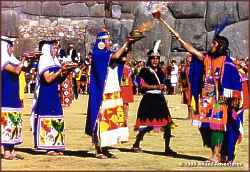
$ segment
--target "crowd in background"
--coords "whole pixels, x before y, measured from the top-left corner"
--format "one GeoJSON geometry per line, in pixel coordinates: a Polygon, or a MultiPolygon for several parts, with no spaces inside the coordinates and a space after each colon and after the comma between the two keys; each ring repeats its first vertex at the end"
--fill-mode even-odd
{"type": "MultiPolygon", "coordinates": [[[[76,52],[73,44],[69,44],[69,49],[66,54],[63,49],[59,49],[58,59],[61,63],[72,62],[77,63],[79,67],[76,70],[72,71],[71,75],[68,77],[68,81],[65,81],[62,85],[66,83],[67,87],[69,86],[70,88],[66,94],[69,94],[72,99],[77,99],[78,94],[82,94],[87,95],[88,93],[88,89],[91,61],[91,52],[87,55],[85,59],[80,58],[80,54],[76,52]]],[[[167,86],[166,95],[185,94],[184,92],[187,85],[187,77],[188,79],[187,72],[188,68],[191,61],[191,57],[188,52],[185,59],[178,62],[174,59],[169,59],[165,62],[161,61],[160,65],[165,75],[165,85],[167,86]]],[[[131,61],[126,64],[131,70],[131,77],[133,85],[133,91],[134,95],[140,94],[139,86],[137,77],[141,69],[147,65],[143,59],[138,61],[131,61]]],[[[37,68],[38,63],[37,61],[33,61],[31,66],[25,70],[25,76],[26,85],[25,89],[25,93],[33,93],[35,88],[37,68]]],[[[247,66],[248,62],[248,58],[239,58],[238,60],[241,66],[247,66]]],[[[185,98],[183,98],[183,102],[185,103],[185,98]]]]}

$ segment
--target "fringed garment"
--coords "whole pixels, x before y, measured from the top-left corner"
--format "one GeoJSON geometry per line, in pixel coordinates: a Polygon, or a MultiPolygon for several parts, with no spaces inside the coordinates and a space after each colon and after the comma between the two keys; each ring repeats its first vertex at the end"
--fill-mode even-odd
{"type": "MultiPolygon", "coordinates": [[[[213,148],[215,145],[222,144],[222,155],[228,156],[228,160],[233,160],[235,156],[234,153],[236,141],[240,139],[240,136],[243,130],[242,126],[243,120],[243,111],[240,103],[242,100],[241,93],[242,95],[242,85],[239,73],[231,58],[226,56],[222,56],[215,58],[209,57],[207,54],[204,60],[204,68],[203,83],[199,82],[202,87],[200,93],[198,89],[196,89],[197,93],[192,93],[192,95],[199,95],[199,98],[196,97],[196,105],[192,107],[197,107],[199,108],[194,110],[193,121],[192,120],[193,125],[199,126],[204,145],[213,148]]],[[[200,73],[195,74],[200,75],[203,71],[199,69],[200,73]]],[[[201,86],[192,86],[193,88],[199,88],[201,86]]],[[[190,83],[195,85],[195,82],[190,83]]]]}

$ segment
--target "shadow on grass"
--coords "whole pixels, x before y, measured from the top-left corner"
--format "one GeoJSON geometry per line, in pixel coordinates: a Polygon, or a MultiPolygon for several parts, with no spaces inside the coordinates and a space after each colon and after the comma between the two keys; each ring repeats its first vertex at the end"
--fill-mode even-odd
{"type": "MultiPolygon", "coordinates": [[[[141,154],[142,153],[145,153],[155,155],[170,157],[175,158],[183,159],[192,160],[202,161],[206,161],[209,159],[204,157],[198,156],[189,155],[183,154],[178,154],[175,156],[166,156],[164,153],[164,152],[151,151],[147,150],[142,150],[141,154]]],[[[116,149],[122,152],[133,152],[132,149],[128,148],[121,148],[107,147],[110,149],[116,149]]]]}
{"type": "MultiPolygon", "coordinates": [[[[69,156],[82,157],[86,157],[95,158],[95,154],[91,153],[87,152],[89,151],[80,150],[74,151],[70,150],[67,150],[63,151],[64,153],[63,157],[64,156],[69,156]]],[[[33,155],[44,155],[48,156],[50,155],[46,155],[46,151],[35,151],[34,149],[30,148],[15,148],[16,151],[21,151],[19,152],[27,153],[33,155]]]]}

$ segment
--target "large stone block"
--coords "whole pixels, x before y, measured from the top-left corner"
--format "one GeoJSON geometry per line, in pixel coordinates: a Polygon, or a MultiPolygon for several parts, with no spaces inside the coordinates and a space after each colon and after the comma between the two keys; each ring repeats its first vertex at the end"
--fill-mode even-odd
{"type": "Polygon", "coordinates": [[[62,8],[62,16],[69,17],[89,16],[89,8],[83,3],[72,3],[74,4],[64,5],[62,8]]]}
{"type": "Polygon", "coordinates": [[[101,31],[101,28],[105,27],[104,20],[105,19],[99,18],[94,18],[96,19],[87,20],[85,26],[86,24],[86,30],[89,35],[94,35],[92,36],[96,37],[97,33],[101,31]]]}
{"type": "Polygon", "coordinates": [[[60,1],[45,1],[44,3],[43,1],[42,8],[42,15],[47,16],[53,17],[54,16],[61,16],[61,10],[62,12],[61,6],[59,2],[60,1]]]}
{"type": "MultiPolygon", "coordinates": [[[[231,53],[232,56],[235,57],[241,57],[239,58],[245,57],[249,57],[249,20],[244,20],[246,21],[239,22],[229,26],[225,28],[221,34],[220,35],[227,37],[229,41],[229,46],[231,53]]],[[[209,32],[208,35],[207,45],[207,50],[209,50],[214,34],[214,32],[209,32]]]]}
{"type": "Polygon", "coordinates": [[[121,17],[119,18],[124,19],[134,19],[134,15],[130,13],[121,13],[121,17]]]}
{"type": "Polygon", "coordinates": [[[241,1],[237,2],[238,6],[239,18],[240,20],[244,20],[249,19],[249,1],[241,1]]]}
{"type": "Polygon", "coordinates": [[[207,31],[212,31],[216,25],[224,21],[225,17],[228,17],[228,20],[229,24],[232,24],[240,20],[239,19],[237,8],[237,2],[233,1],[226,2],[224,1],[215,2],[213,1],[208,1],[207,7],[206,18],[206,27],[207,31]]]}
{"type": "Polygon", "coordinates": [[[105,13],[104,4],[96,4],[96,5],[89,7],[90,16],[93,17],[105,17],[105,13]]]}
{"type": "Polygon", "coordinates": [[[133,24],[133,20],[124,20],[126,19],[120,21],[121,23],[121,29],[120,38],[121,40],[125,40],[125,37],[126,39],[128,35],[132,30],[133,24]]]}
{"type": "Polygon", "coordinates": [[[135,8],[136,9],[138,2],[134,1],[120,1],[121,8],[121,12],[124,13],[134,13],[135,8]]]}
{"type": "MultiPolygon", "coordinates": [[[[137,50],[133,52],[138,55],[136,56],[142,56],[140,57],[146,56],[146,54],[147,50],[151,49],[155,40],[161,39],[162,41],[161,45],[162,45],[161,53],[163,56],[167,56],[170,50],[171,42],[170,35],[163,25],[157,20],[153,18],[151,13],[145,8],[146,3],[139,3],[139,4],[136,9],[135,13],[135,17],[134,21],[133,28],[134,29],[138,28],[142,23],[147,22],[152,22],[151,24],[152,28],[148,31],[143,34],[147,37],[139,41],[134,44],[134,49],[136,49],[137,50]]],[[[170,11],[165,9],[166,10],[161,10],[162,17],[169,25],[173,27],[174,25],[174,19],[170,11]]]]}
{"type": "MultiPolygon", "coordinates": [[[[206,49],[206,31],[204,21],[203,19],[177,19],[176,21],[175,28],[176,30],[181,36],[185,41],[192,43],[193,46],[197,49],[203,51],[206,49]]],[[[172,45],[172,51],[176,50],[179,51],[185,51],[185,49],[181,47],[181,45],[175,40],[173,40],[172,45]]]]}
{"type": "Polygon", "coordinates": [[[89,7],[93,6],[97,3],[94,1],[88,1],[84,3],[87,5],[85,6],[89,7]]]}
{"type": "Polygon", "coordinates": [[[121,16],[121,6],[119,5],[112,5],[112,18],[118,18],[118,20],[121,16]]]}
{"type": "Polygon", "coordinates": [[[5,10],[7,11],[2,11],[1,14],[1,33],[2,35],[11,36],[17,36],[18,34],[18,23],[19,19],[18,15],[19,16],[17,12],[13,10],[5,10]]]}
{"type": "Polygon", "coordinates": [[[174,17],[178,19],[191,18],[203,18],[205,14],[206,6],[206,2],[199,1],[195,2],[189,1],[178,1],[174,2],[170,2],[168,6],[172,13],[174,17]]]}
{"type": "Polygon", "coordinates": [[[24,6],[26,3],[25,1],[21,2],[23,1],[1,1],[1,7],[4,8],[12,8],[24,6]]]}
{"type": "Polygon", "coordinates": [[[121,32],[121,22],[119,20],[115,19],[104,19],[104,24],[105,22],[106,27],[110,33],[113,39],[114,44],[115,43],[119,43],[121,42],[120,38],[121,32]]]}
{"type": "Polygon", "coordinates": [[[42,15],[42,3],[39,1],[27,1],[23,9],[22,9],[24,13],[35,15],[42,15]]]}

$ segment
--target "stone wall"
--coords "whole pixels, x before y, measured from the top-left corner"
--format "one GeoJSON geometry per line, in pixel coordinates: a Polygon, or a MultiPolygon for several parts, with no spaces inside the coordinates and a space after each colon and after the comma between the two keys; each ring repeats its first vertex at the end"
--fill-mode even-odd
{"type": "Polygon", "coordinates": [[[163,19],[179,32],[184,39],[190,42],[198,49],[202,51],[208,50],[213,36],[213,28],[227,16],[229,17],[229,24],[221,34],[229,38],[231,51],[233,56],[242,57],[248,56],[249,51],[249,36],[248,32],[249,20],[249,6],[248,1],[221,1],[217,2],[213,1],[199,1],[195,2],[189,1],[164,2],[154,1],[150,2],[134,1],[115,1],[105,4],[104,1],[1,1],[1,9],[2,17],[1,28],[1,35],[18,36],[18,46],[16,53],[19,55],[26,51],[35,50],[38,46],[37,42],[42,39],[54,37],[62,40],[65,49],[68,42],[74,42],[83,55],[91,49],[91,45],[95,39],[96,34],[101,27],[106,26],[111,33],[115,42],[121,44],[132,29],[140,26],[142,22],[152,21],[153,29],[144,33],[146,37],[134,45],[133,52],[137,59],[145,59],[145,54],[148,49],[152,48],[153,42],[158,39],[162,39],[161,50],[164,60],[174,57],[178,59],[185,55],[185,51],[171,36],[161,24],[153,18],[149,11],[149,7],[158,5],[161,9],[163,19]]]}

